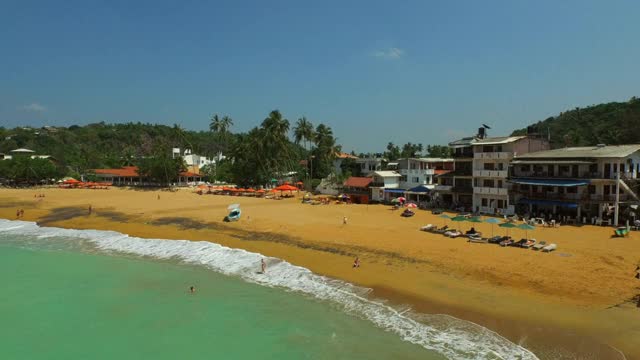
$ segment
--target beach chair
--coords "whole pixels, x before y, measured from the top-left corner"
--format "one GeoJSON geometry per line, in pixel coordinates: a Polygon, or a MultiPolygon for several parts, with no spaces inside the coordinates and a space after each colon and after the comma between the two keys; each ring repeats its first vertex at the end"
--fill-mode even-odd
{"type": "Polygon", "coordinates": [[[542,249],[547,245],[546,241],[540,241],[539,243],[535,244],[532,246],[531,247],[532,250],[536,250],[537,251],[542,249]]]}
{"type": "Polygon", "coordinates": [[[547,245],[542,248],[542,252],[549,252],[553,251],[557,249],[557,245],[554,243],[547,245]]]}

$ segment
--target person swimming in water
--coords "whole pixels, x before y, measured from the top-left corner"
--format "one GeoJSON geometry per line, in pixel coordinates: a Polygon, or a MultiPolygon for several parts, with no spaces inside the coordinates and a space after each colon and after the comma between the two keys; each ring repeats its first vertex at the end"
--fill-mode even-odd
{"type": "Polygon", "coordinates": [[[189,289],[191,294],[193,294],[197,291],[196,290],[195,286],[190,286],[190,287],[189,289]]]}

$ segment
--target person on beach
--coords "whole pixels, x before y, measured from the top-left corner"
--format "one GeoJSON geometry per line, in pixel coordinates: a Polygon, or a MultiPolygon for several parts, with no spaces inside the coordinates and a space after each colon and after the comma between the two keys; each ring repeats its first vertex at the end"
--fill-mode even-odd
{"type": "Polygon", "coordinates": [[[19,217],[22,218],[24,217],[24,210],[22,209],[20,209],[20,213],[19,217]]]}
{"type": "Polygon", "coordinates": [[[16,214],[16,218],[20,218],[20,209],[17,209],[16,214]]]}
{"type": "Polygon", "coordinates": [[[157,200],[160,200],[160,194],[157,195],[157,200]]]}
{"type": "Polygon", "coordinates": [[[92,207],[93,206],[89,205],[88,210],[89,215],[93,214],[92,213],[92,207]]]}
{"type": "Polygon", "coordinates": [[[356,257],[353,264],[353,268],[359,268],[360,266],[360,264],[359,257],[356,257]]]}
{"type": "Polygon", "coordinates": [[[261,259],[261,273],[264,274],[265,274],[266,270],[266,263],[264,259],[265,258],[261,259]]]}
{"type": "Polygon", "coordinates": [[[346,225],[347,223],[347,217],[345,216],[343,216],[343,225],[346,225]]]}
{"type": "Polygon", "coordinates": [[[190,287],[189,289],[191,294],[195,294],[196,290],[195,286],[190,286],[190,287]]]}

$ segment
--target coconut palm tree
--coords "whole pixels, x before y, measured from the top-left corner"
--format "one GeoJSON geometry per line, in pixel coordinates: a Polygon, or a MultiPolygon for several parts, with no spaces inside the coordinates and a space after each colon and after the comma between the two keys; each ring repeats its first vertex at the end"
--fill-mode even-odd
{"type": "Polygon", "coordinates": [[[221,118],[215,113],[211,118],[209,127],[210,131],[217,133],[227,133],[232,125],[233,125],[233,121],[230,117],[226,115],[221,118]]]}
{"type": "Polygon", "coordinates": [[[294,133],[294,142],[298,145],[302,140],[304,143],[304,148],[308,150],[307,146],[307,142],[313,141],[315,136],[314,129],[312,123],[303,116],[303,117],[297,120],[295,128],[293,129],[294,133]]]}

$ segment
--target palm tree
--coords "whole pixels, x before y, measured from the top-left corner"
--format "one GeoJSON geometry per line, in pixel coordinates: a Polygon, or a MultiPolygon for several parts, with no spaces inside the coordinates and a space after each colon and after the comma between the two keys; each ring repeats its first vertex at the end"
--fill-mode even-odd
{"type": "Polygon", "coordinates": [[[312,123],[303,116],[303,117],[297,120],[295,128],[293,129],[294,133],[294,140],[297,145],[302,141],[304,142],[304,148],[307,149],[307,141],[313,141],[315,136],[313,127],[312,123]]]}
{"type": "Polygon", "coordinates": [[[228,116],[226,115],[221,118],[215,113],[211,118],[209,127],[210,131],[218,133],[224,133],[228,132],[230,128],[233,124],[233,120],[228,116]]]}

